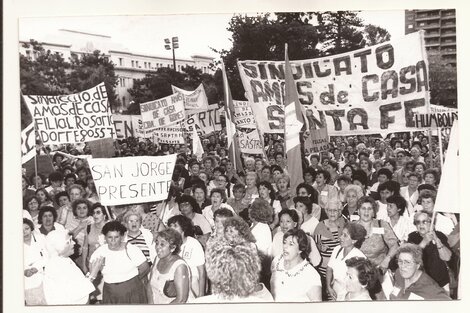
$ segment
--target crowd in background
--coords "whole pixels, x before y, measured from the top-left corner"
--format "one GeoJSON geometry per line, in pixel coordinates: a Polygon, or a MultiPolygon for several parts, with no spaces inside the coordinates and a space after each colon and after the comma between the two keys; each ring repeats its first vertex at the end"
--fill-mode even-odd
{"type": "Polygon", "coordinates": [[[55,170],[47,175],[40,171],[23,174],[23,214],[25,301],[27,305],[50,304],[73,304],[255,302],[287,302],[428,299],[457,299],[460,262],[459,239],[459,215],[433,211],[441,174],[437,138],[430,139],[425,133],[397,133],[384,139],[374,136],[331,137],[328,151],[303,156],[303,183],[293,187],[287,168],[282,135],[265,135],[264,156],[243,155],[243,169],[236,169],[228,157],[224,132],[216,132],[203,138],[204,154],[200,161],[192,154],[190,144],[157,144],[131,137],[115,142],[115,156],[130,156],[178,154],[169,194],[165,201],[132,205],[107,206],[101,205],[86,159],[76,157],[91,153],[89,146],[38,147],[38,154],[50,154],[55,170]]]}

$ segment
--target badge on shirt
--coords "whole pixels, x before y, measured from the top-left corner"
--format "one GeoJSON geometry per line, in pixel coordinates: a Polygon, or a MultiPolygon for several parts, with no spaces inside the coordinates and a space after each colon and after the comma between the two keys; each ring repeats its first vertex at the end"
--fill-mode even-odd
{"type": "Polygon", "coordinates": [[[372,234],[377,234],[384,235],[384,228],[380,227],[372,227],[372,234]]]}
{"type": "Polygon", "coordinates": [[[395,286],[392,291],[391,294],[395,296],[399,296],[397,295],[399,294],[401,289],[399,287],[395,286]]]}
{"type": "Polygon", "coordinates": [[[416,294],[411,292],[409,297],[408,300],[424,300],[424,298],[416,294]]]}
{"type": "Polygon", "coordinates": [[[321,191],[321,194],[319,195],[324,196],[328,196],[328,191],[321,191]]]}
{"type": "Polygon", "coordinates": [[[350,215],[350,220],[354,222],[355,221],[357,221],[361,218],[357,215],[350,215]]]}

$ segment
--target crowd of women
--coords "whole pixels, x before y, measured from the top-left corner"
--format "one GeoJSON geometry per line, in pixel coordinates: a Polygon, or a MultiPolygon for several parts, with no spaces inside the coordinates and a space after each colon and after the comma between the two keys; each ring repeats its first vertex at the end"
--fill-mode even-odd
{"type": "Polygon", "coordinates": [[[23,174],[23,221],[25,304],[31,305],[78,304],[139,304],[249,302],[290,302],[429,299],[448,300],[458,298],[459,256],[459,215],[433,211],[440,175],[437,145],[419,132],[412,138],[406,132],[384,140],[372,137],[336,137],[331,140],[330,151],[303,157],[303,183],[293,186],[287,170],[282,139],[276,136],[267,136],[265,157],[244,156],[244,171],[237,171],[227,157],[222,136],[213,136],[204,141],[206,152],[202,160],[197,160],[186,145],[160,146],[130,139],[119,142],[119,154],[127,156],[179,153],[167,199],[161,202],[114,206],[101,206],[86,160],[71,156],[81,153],[54,154],[54,171],[46,177],[40,172],[23,174]]]}

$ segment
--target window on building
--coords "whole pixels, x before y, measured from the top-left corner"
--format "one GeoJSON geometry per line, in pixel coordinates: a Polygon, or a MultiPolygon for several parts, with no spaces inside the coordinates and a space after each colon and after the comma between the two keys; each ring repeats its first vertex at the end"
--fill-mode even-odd
{"type": "Polygon", "coordinates": [[[123,66],[123,58],[119,58],[119,66],[123,66]]]}
{"type": "Polygon", "coordinates": [[[139,65],[139,61],[136,61],[136,66],[138,69],[139,65]]]}
{"type": "Polygon", "coordinates": [[[122,98],[122,105],[123,107],[127,107],[126,102],[126,98],[124,95],[122,98]]]}
{"type": "Polygon", "coordinates": [[[134,67],[134,60],[132,60],[131,63],[132,67],[134,67]]]}

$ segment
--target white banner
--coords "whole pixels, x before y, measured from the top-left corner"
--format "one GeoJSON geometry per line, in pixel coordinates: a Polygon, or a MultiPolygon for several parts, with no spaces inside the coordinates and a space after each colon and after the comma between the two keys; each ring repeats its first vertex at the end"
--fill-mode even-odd
{"type": "Polygon", "coordinates": [[[28,161],[33,158],[36,154],[36,138],[34,129],[34,125],[35,124],[31,123],[26,128],[21,131],[21,144],[22,160],[22,164],[26,163],[28,161]]]}
{"type": "Polygon", "coordinates": [[[115,205],[139,203],[143,203],[163,200],[167,198],[176,161],[176,154],[152,157],[150,156],[143,156],[116,158],[100,158],[88,160],[99,198],[101,203],[105,205],[115,205]]]}
{"type": "Polygon", "coordinates": [[[184,111],[184,99],[183,94],[179,93],[164,98],[140,104],[144,132],[151,132],[158,128],[169,126],[183,120],[185,116],[184,111]]]}
{"type": "Polygon", "coordinates": [[[219,131],[222,129],[222,125],[220,115],[222,110],[218,108],[218,104],[213,104],[209,106],[209,110],[190,115],[188,115],[184,123],[184,128],[189,132],[193,131],[193,127],[196,127],[196,130],[202,135],[209,134],[215,131],[219,131]]]}
{"type": "Polygon", "coordinates": [[[181,144],[185,143],[185,139],[184,135],[185,133],[185,129],[181,126],[181,122],[174,125],[176,126],[170,127],[160,128],[154,131],[153,134],[154,142],[157,143],[177,144],[181,144]]]}
{"type": "Polygon", "coordinates": [[[31,95],[23,96],[25,100],[44,144],[77,143],[106,138],[115,138],[115,131],[112,119],[105,86],[103,82],[95,87],[79,93],[69,95],[49,96],[31,95]]]}
{"type": "Polygon", "coordinates": [[[208,106],[209,106],[207,97],[202,82],[196,89],[192,91],[188,91],[177,87],[172,85],[172,89],[173,93],[181,93],[184,97],[184,106],[186,110],[204,110],[202,111],[208,110],[208,106]]]}
{"type": "Polygon", "coordinates": [[[115,127],[116,133],[116,139],[122,139],[130,137],[143,138],[151,137],[147,135],[143,128],[143,124],[142,119],[140,115],[131,115],[113,114],[113,122],[115,127]]]}
{"type": "Polygon", "coordinates": [[[248,101],[241,101],[233,100],[234,108],[234,116],[233,114],[235,125],[239,128],[241,128],[256,129],[256,125],[255,120],[251,106],[250,106],[248,101]]]}
{"type": "Polygon", "coordinates": [[[264,146],[260,139],[258,131],[256,129],[254,130],[249,130],[246,132],[241,131],[237,131],[239,140],[240,151],[241,153],[254,154],[263,154],[263,146],[264,146]]]}
{"type": "MultiPolygon", "coordinates": [[[[319,128],[327,126],[329,136],[335,136],[385,133],[416,130],[412,110],[429,104],[429,77],[428,64],[423,43],[423,32],[415,32],[399,39],[346,53],[316,59],[292,61],[293,74],[300,102],[307,110],[308,122],[319,128]],[[319,112],[312,112],[313,108],[319,112]]],[[[258,125],[265,133],[283,133],[284,126],[284,61],[260,61],[246,60],[237,62],[247,97],[251,104],[258,125]]]]}

